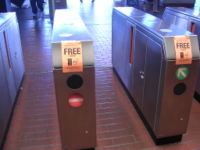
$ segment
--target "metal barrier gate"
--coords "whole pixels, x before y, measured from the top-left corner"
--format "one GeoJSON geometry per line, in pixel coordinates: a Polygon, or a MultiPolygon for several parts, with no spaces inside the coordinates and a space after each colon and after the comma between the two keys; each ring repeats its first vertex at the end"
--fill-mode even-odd
{"type": "MultiPolygon", "coordinates": [[[[198,35],[198,40],[200,45],[200,11],[198,7],[197,7],[193,9],[182,7],[166,7],[164,12],[163,15],[163,20],[169,23],[174,24],[180,27],[181,28],[187,29],[189,31],[197,35],[198,35]]],[[[199,101],[200,103],[200,67],[199,69],[199,73],[196,88],[195,94],[194,95],[195,99],[199,101]]]]}
{"type": "Polygon", "coordinates": [[[91,38],[88,33],[86,28],[79,16],[75,13],[69,10],[56,10],[54,21],[52,44],[53,59],[54,71],[53,69],[55,86],[57,106],[61,137],[62,146],[64,150],[94,148],[96,144],[96,125],[95,84],[94,58],[93,49],[93,42],[91,38]]]}
{"type": "Polygon", "coordinates": [[[161,20],[152,16],[150,21],[146,15],[146,13],[140,11],[140,16],[135,15],[139,10],[131,8],[126,7],[122,8],[114,8],[112,22],[112,61],[114,69],[133,100],[132,101],[135,105],[139,113],[156,144],[161,144],[180,141],[182,136],[186,131],[190,112],[193,94],[195,86],[200,57],[198,42],[197,36],[187,31],[165,23],[161,20]],[[142,13],[144,14],[142,18],[142,13]]]}

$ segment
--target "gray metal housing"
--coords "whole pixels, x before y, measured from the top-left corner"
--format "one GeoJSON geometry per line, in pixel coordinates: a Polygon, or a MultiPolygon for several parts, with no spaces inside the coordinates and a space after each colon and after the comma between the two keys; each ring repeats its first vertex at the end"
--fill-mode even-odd
{"type": "Polygon", "coordinates": [[[55,18],[54,22],[52,40],[53,66],[56,68],[62,67],[61,50],[61,41],[80,41],[82,45],[83,55],[83,64],[91,66],[94,65],[94,57],[93,46],[93,42],[86,28],[79,15],[71,10],[62,9],[60,10],[56,10],[55,14],[55,18]]]}
{"type": "MultiPolygon", "coordinates": [[[[179,28],[184,29],[184,30],[187,29],[189,31],[193,30],[193,33],[198,35],[198,40],[200,45],[200,12],[199,7],[190,8],[180,7],[166,7],[162,17],[164,21],[168,22],[169,23],[179,26],[179,28]],[[194,29],[192,29],[192,26],[194,26],[194,29]]],[[[196,90],[197,94],[200,95],[200,69],[199,67],[199,72],[197,81],[196,90]]]]}
{"type": "Polygon", "coordinates": [[[8,123],[11,116],[11,113],[17,97],[17,94],[20,88],[21,84],[22,83],[25,70],[24,69],[24,63],[22,50],[18,24],[17,19],[15,13],[0,13],[0,96],[1,94],[0,103],[0,148],[1,150],[1,145],[7,129],[9,125],[8,123]]]}
{"type": "Polygon", "coordinates": [[[96,119],[95,80],[94,54],[93,53],[93,42],[86,28],[78,14],[70,10],[56,10],[54,19],[54,23],[52,39],[52,46],[53,64],[54,68],[53,70],[55,87],[56,97],[58,116],[62,146],[62,149],[88,149],[96,147],[96,119]],[[77,72],[62,72],[61,51],[61,42],[63,41],[69,42],[74,41],[80,41],[82,45],[83,61],[83,71],[77,72]],[[72,107],[69,103],[69,97],[74,94],[80,94],[83,99],[83,104],[78,107],[72,107]]]}
{"type": "Polygon", "coordinates": [[[192,34],[186,30],[179,29],[175,26],[168,24],[153,16],[152,15],[149,21],[149,15],[136,9],[123,7],[125,8],[113,8],[112,25],[112,60],[113,66],[125,87],[134,100],[137,106],[142,113],[146,121],[157,138],[163,138],[172,136],[181,135],[186,132],[190,111],[193,93],[195,86],[197,74],[197,69],[200,57],[197,36],[192,34]],[[173,38],[176,36],[188,36],[191,38],[193,59],[192,64],[184,65],[190,69],[190,75],[184,80],[180,81],[176,79],[175,72],[181,65],[176,65],[175,51],[173,38]],[[180,95],[176,95],[173,91],[175,86],[183,82],[187,88],[185,92],[180,95]]]}

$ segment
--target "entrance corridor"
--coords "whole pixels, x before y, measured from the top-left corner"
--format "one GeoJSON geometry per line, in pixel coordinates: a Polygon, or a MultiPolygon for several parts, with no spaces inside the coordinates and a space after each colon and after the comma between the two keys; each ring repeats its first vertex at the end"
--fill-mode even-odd
{"type": "MultiPolygon", "coordinates": [[[[125,2],[117,0],[97,0],[93,3],[89,0],[83,0],[83,4],[78,0],[68,0],[68,7],[79,13],[86,25],[94,41],[94,46],[96,73],[96,103],[97,143],[96,150],[200,150],[200,104],[193,99],[193,103],[187,132],[180,143],[170,144],[162,146],[156,146],[151,138],[121,85],[118,80],[112,69],[111,58],[111,26],[112,8],[115,6],[123,6],[125,2]]],[[[23,50],[26,70],[25,78],[23,83],[23,87],[19,95],[9,130],[4,147],[4,150],[61,150],[61,145],[58,122],[52,69],[51,40],[52,25],[50,20],[46,15],[43,19],[33,20],[30,8],[29,11],[25,10],[28,14],[23,17],[23,10],[18,14],[21,36],[23,50]]]]}

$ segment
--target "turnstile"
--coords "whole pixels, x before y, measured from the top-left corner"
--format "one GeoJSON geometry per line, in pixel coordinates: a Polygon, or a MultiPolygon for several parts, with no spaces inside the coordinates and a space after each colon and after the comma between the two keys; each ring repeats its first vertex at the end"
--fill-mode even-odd
{"type": "Polygon", "coordinates": [[[187,31],[165,23],[161,20],[152,16],[150,21],[145,15],[146,13],[143,12],[144,15],[140,17],[136,15],[137,9],[124,7],[122,8],[114,8],[112,19],[112,61],[114,69],[122,82],[125,88],[133,99],[132,101],[135,105],[145,124],[156,144],[162,144],[172,142],[180,141],[182,136],[186,132],[192,101],[193,93],[194,92],[200,57],[198,42],[197,36],[187,31]]]}
{"type": "Polygon", "coordinates": [[[61,138],[62,146],[63,150],[94,148],[96,144],[96,131],[95,88],[95,76],[94,61],[93,46],[93,42],[87,31],[85,26],[80,18],[77,14],[70,10],[56,10],[54,21],[52,44],[53,61],[54,69],[53,71],[56,95],[57,107],[61,138]]]}
{"type": "MultiPolygon", "coordinates": [[[[191,32],[197,35],[198,35],[198,40],[200,44],[200,11],[198,7],[193,8],[193,9],[182,7],[166,7],[164,12],[163,15],[163,20],[169,23],[174,24],[178,26],[180,27],[178,28],[186,29],[191,32]]],[[[199,69],[199,73],[196,88],[196,90],[194,95],[195,99],[199,101],[200,103],[200,67],[199,69]]]]}

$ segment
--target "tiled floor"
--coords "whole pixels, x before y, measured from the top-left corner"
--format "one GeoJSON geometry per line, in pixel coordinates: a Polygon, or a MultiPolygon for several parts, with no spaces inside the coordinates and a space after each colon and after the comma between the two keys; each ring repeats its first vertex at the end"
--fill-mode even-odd
{"type": "MultiPolygon", "coordinates": [[[[96,74],[96,95],[97,121],[97,150],[182,150],[200,150],[200,105],[194,99],[191,113],[188,130],[186,134],[184,134],[182,142],[175,144],[171,144],[163,146],[155,146],[141,120],[138,116],[128,97],[119,82],[112,70],[111,59],[111,19],[112,7],[116,4],[121,6],[121,1],[103,0],[97,0],[93,3],[89,0],[82,0],[85,1],[81,4],[79,0],[69,0],[68,3],[69,8],[73,9],[80,14],[89,30],[94,41],[96,74]]],[[[60,136],[59,132],[56,107],[52,70],[51,49],[51,43],[50,45],[52,26],[50,21],[48,18],[42,19],[36,21],[31,19],[30,12],[28,16],[20,18],[20,26],[26,69],[26,75],[23,85],[23,89],[20,93],[11,124],[7,139],[5,143],[4,150],[61,150],[60,136]]]]}

